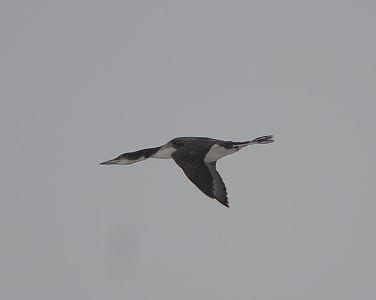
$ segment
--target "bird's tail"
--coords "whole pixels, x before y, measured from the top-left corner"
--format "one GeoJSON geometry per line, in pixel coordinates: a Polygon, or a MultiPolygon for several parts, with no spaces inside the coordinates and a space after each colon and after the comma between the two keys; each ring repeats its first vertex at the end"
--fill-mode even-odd
{"type": "Polygon", "coordinates": [[[250,140],[250,144],[266,144],[274,142],[273,137],[273,135],[269,135],[267,136],[263,136],[256,138],[251,141],[250,140]]]}
{"type": "Polygon", "coordinates": [[[254,139],[250,141],[240,142],[234,142],[233,144],[236,146],[246,146],[254,144],[266,144],[274,142],[272,134],[267,136],[262,136],[254,139]]]}

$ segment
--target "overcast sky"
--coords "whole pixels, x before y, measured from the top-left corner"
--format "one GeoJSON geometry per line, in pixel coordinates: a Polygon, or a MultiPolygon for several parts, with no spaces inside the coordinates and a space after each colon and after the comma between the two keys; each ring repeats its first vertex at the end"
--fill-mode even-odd
{"type": "Polygon", "coordinates": [[[37,1],[2,1],[0,9],[0,81],[1,186],[0,193],[0,298],[10,300],[122,299],[151,300],[231,299],[284,300],[376,300],[375,182],[376,18],[374,1],[276,1],[76,1],[37,1]],[[272,133],[277,141],[273,144],[252,146],[219,161],[218,168],[227,186],[231,208],[226,208],[199,191],[172,160],[149,160],[129,166],[98,166],[102,162],[125,152],[161,145],[178,136],[202,136],[241,141],[272,133]]]}

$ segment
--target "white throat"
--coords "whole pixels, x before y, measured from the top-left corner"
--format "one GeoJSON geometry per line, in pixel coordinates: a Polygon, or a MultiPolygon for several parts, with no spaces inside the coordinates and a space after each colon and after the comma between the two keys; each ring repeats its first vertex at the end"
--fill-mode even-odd
{"type": "Polygon", "coordinates": [[[172,158],[172,153],[176,151],[177,150],[173,147],[169,145],[165,145],[161,147],[156,153],[151,156],[153,158],[164,159],[168,159],[172,158]]]}

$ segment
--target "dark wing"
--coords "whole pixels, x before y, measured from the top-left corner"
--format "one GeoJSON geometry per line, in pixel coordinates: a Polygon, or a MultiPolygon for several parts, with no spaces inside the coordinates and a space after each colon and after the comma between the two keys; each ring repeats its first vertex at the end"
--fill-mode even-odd
{"type": "Polygon", "coordinates": [[[217,200],[225,206],[229,207],[226,188],[224,183],[222,179],[216,169],[216,162],[205,164],[202,155],[196,154],[192,152],[188,152],[179,150],[173,153],[172,156],[175,161],[183,170],[186,175],[202,192],[208,196],[217,200]]]}
{"type": "Polygon", "coordinates": [[[213,192],[215,197],[214,198],[216,199],[224,205],[228,207],[230,207],[229,206],[226,187],[223,180],[220,175],[216,169],[216,162],[211,162],[213,163],[205,164],[208,168],[213,179],[213,192]]]}

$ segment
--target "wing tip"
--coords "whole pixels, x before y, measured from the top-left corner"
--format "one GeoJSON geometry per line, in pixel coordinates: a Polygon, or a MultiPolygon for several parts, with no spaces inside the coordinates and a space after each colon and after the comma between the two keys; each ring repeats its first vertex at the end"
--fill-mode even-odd
{"type": "Polygon", "coordinates": [[[221,200],[217,198],[216,199],[217,201],[223,205],[228,208],[230,208],[230,205],[227,199],[223,200],[221,200]]]}

